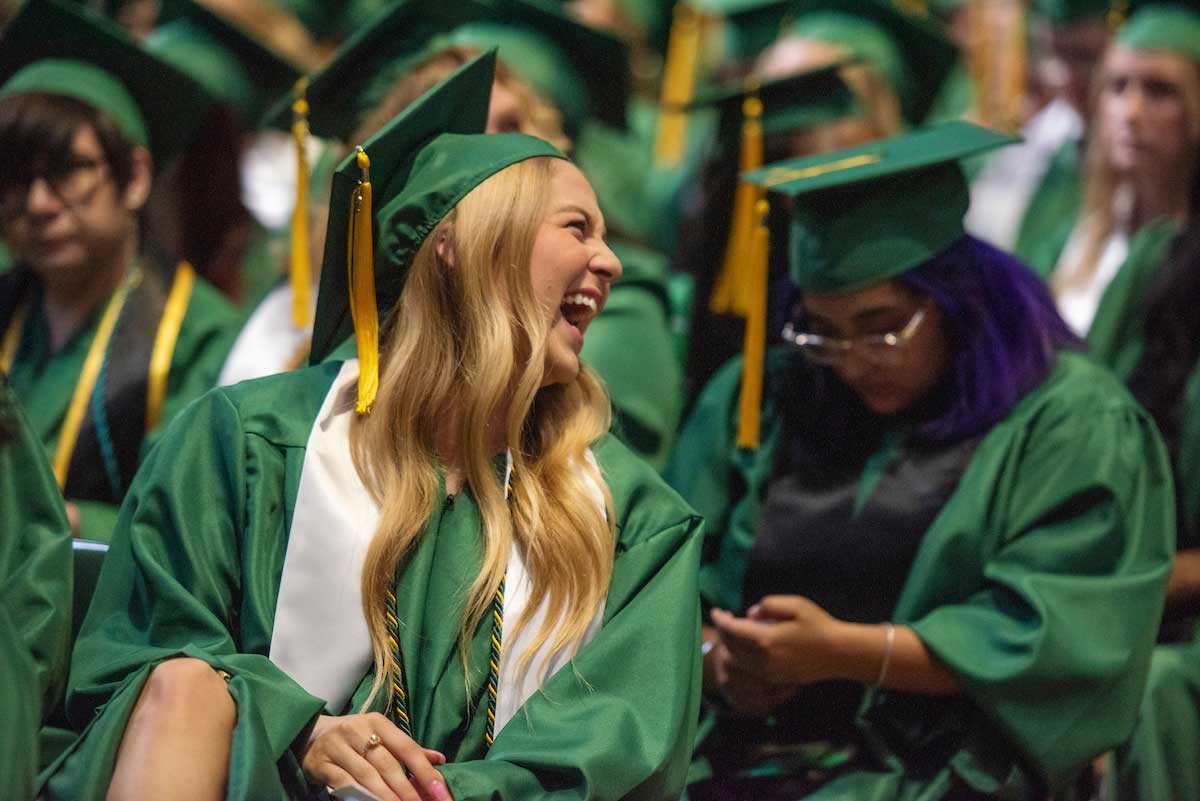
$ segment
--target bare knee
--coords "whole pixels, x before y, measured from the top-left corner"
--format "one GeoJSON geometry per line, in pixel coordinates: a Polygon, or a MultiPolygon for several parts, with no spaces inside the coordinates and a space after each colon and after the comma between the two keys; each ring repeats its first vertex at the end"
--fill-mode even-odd
{"type": "Polygon", "coordinates": [[[191,658],[178,658],[164,661],[152,669],[142,690],[138,705],[145,705],[166,714],[185,711],[193,717],[202,712],[207,718],[229,719],[231,726],[236,713],[236,708],[225,681],[219,673],[202,660],[191,658]]]}

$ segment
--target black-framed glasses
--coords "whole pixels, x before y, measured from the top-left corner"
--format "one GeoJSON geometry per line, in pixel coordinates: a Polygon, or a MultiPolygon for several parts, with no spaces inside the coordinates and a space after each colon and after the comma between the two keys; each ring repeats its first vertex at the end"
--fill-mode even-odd
{"type": "Polygon", "coordinates": [[[867,363],[877,366],[896,366],[903,362],[904,348],[914,337],[925,317],[925,309],[922,305],[899,331],[875,335],[866,335],[847,339],[797,331],[789,321],[782,333],[783,340],[797,349],[815,364],[830,366],[838,365],[853,351],[867,363]]]}
{"type": "Polygon", "coordinates": [[[0,178],[0,218],[11,221],[25,211],[32,186],[36,180],[43,180],[51,193],[67,206],[77,206],[86,201],[102,182],[107,162],[103,160],[76,157],[29,174],[0,178]]]}

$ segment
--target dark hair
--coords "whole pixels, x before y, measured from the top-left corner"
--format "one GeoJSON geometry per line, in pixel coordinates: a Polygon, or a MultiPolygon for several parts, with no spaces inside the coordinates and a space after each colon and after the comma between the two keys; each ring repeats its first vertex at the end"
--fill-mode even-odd
{"type": "Polygon", "coordinates": [[[1053,369],[1058,350],[1083,350],[1084,344],[1073,334],[1059,315],[1045,283],[1014,257],[971,236],[965,236],[936,257],[899,277],[900,281],[933,301],[942,313],[954,355],[944,389],[945,402],[938,416],[922,425],[918,433],[925,439],[941,442],[956,440],[982,433],[1004,418],[1024,395],[1042,383],[1053,369]]]}
{"type": "Polygon", "coordinates": [[[0,181],[37,175],[44,171],[49,164],[63,162],[70,158],[74,136],[84,126],[89,126],[94,130],[111,173],[117,186],[122,189],[128,185],[132,175],[134,145],[120,130],[107,114],[78,99],[48,92],[27,92],[0,99],[0,181]]]}

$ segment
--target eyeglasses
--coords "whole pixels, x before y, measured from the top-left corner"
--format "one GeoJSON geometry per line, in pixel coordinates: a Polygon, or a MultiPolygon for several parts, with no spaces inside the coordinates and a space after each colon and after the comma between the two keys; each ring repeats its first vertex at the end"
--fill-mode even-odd
{"type": "Polygon", "coordinates": [[[784,341],[795,347],[814,364],[834,366],[840,363],[853,351],[868,364],[875,366],[897,366],[903,362],[904,348],[913,338],[925,317],[925,308],[921,307],[901,330],[878,335],[869,335],[846,339],[796,331],[791,323],[787,323],[781,335],[784,341]]]}
{"type": "Polygon", "coordinates": [[[35,173],[0,179],[0,219],[13,220],[26,210],[31,189],[37,179],[43,180],[51,193],[67,206],[79,206],[101,185],[107,162],[98,159],[74,158],[61,164],[52,166],[35,173]]]}

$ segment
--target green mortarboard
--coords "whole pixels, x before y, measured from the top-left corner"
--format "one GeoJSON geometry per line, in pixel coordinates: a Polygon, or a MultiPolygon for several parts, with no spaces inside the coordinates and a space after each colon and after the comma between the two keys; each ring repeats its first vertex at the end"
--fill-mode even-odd
{"type": "MultiPolygon", "coordinates": [[[[427,235],[466,194],[492,175],[510,165],[534,157],[565,157],[544,140],[519,134],[484,135],[495,64],[494,50],[472,60],[408,107],[362,146],[369,158],[375,238],[374,281],[375,311],[381,318],[398,300],[412,259],[427,235]]],[[[352,239],[352,201],[361,176],[356,153],[342,162],[334,173],[325,250],[312,344],[311,363],[318,363],[355,331],[347,262],[352,239]]]]}
{"type": "Polygon", "coordinates": [[[899,98],[904,116],[911,125],[918,125],[926,117],[941,87],[957,62],[958,54],[954,45],[931,19],[905,12],[886,0],[796,0],[792,5],[794,18],[785,32],[827,42],[844,48],[848,55],[872,64],[889,82],[899,98]]]}
{"type": "Polygon", "coordinates": [[[271,101],[291,89],[301,72],[286,60],[270,50],[242,28],[194,0],[163,0],[160,16],[160,26],[143,42],[148,49],[196,79],[212,94],[230,105],[246,125],[255,125],[271,101]]]}
{"type": "Polygon", "coordinates": [[[1055,24],[1061,25],[1092,18],[1105,19],[1110,11],[1110,0],[1033,0],[1031,11],[1035,14],[1055,24]]]}
{"type": "Polygon", "coordinates": [[[1200,4],[1179,2],[1151,2],[1147,3],[1135,3],[1133,12],[1117,32],[1115,38],[1117,43],[1134,50],[1158,50],[1176,53],[1200,63],[1200,4]]]}
{"type": "Polygon", "coordinates": [[[717,85],[701,89],[687,108],[691,111],[708,108],[716,108],[718,115],[718,137],[721,142],[735,141],[740,137],[745,100],[755,95],[761,103],[761,122],[763,133],[770,134],[802,129],[827,122],[861,114],[862,110],[856,98],[840,77],[840,69],[847,61],[836,64],[760,83],[750,80],[739,81],[733,84],[717,85]]]}
{"type": "Polygon", "coordinates": [[[200,119],[215,100],[197,82],[136,44],[114,22],[92,13],[76,9],[57,0],[29,0],[0,36],[0,98],[27,92],[46,92],[75,98],[106,113],[129,140],[149,149],[159,170],[187,143],[200,119]]]}
{"type": "Polygon", "coordinates": [[[273,5],[292,14],[309,32],[315,40],[322,42],[337,41],[351,35],[383,8],[389,5],[390,0],[272,0],[273,5]]]}
{"type": "Polygon", "coordinates": [[[850,291],[900,275],[937,255],[964,235],[963,218],[969,205],[969,189],[959,159],[1020,140],[1011,136],[964,122],[953,122],[833,153],[774,164],[744,175],[746,180],[791,198],[794,205],[790,240],[792,276],[800,289],[823,293],[850,291]]]}
{"type": "MultiPolygon", "coordinates": [[[[502,61],[562,110],[568,128],[577,129],[583,117],[592,114],[622,127],[630,80],[626,46],[609,33],[589,29],[569,18],[553,0],[403,0],[377,16],[343,45],[329,65],[311,78],[307,91],[310,129],[315,135],[345,140],[358,125],[365,113],[381,101],[397,78],[437,52],[455,45],[483,50],[499,46],[502,61]]],[[[268,116],[272,124],[286,128],[292,99],[289,95],[277,103],[268,116]]]]}

